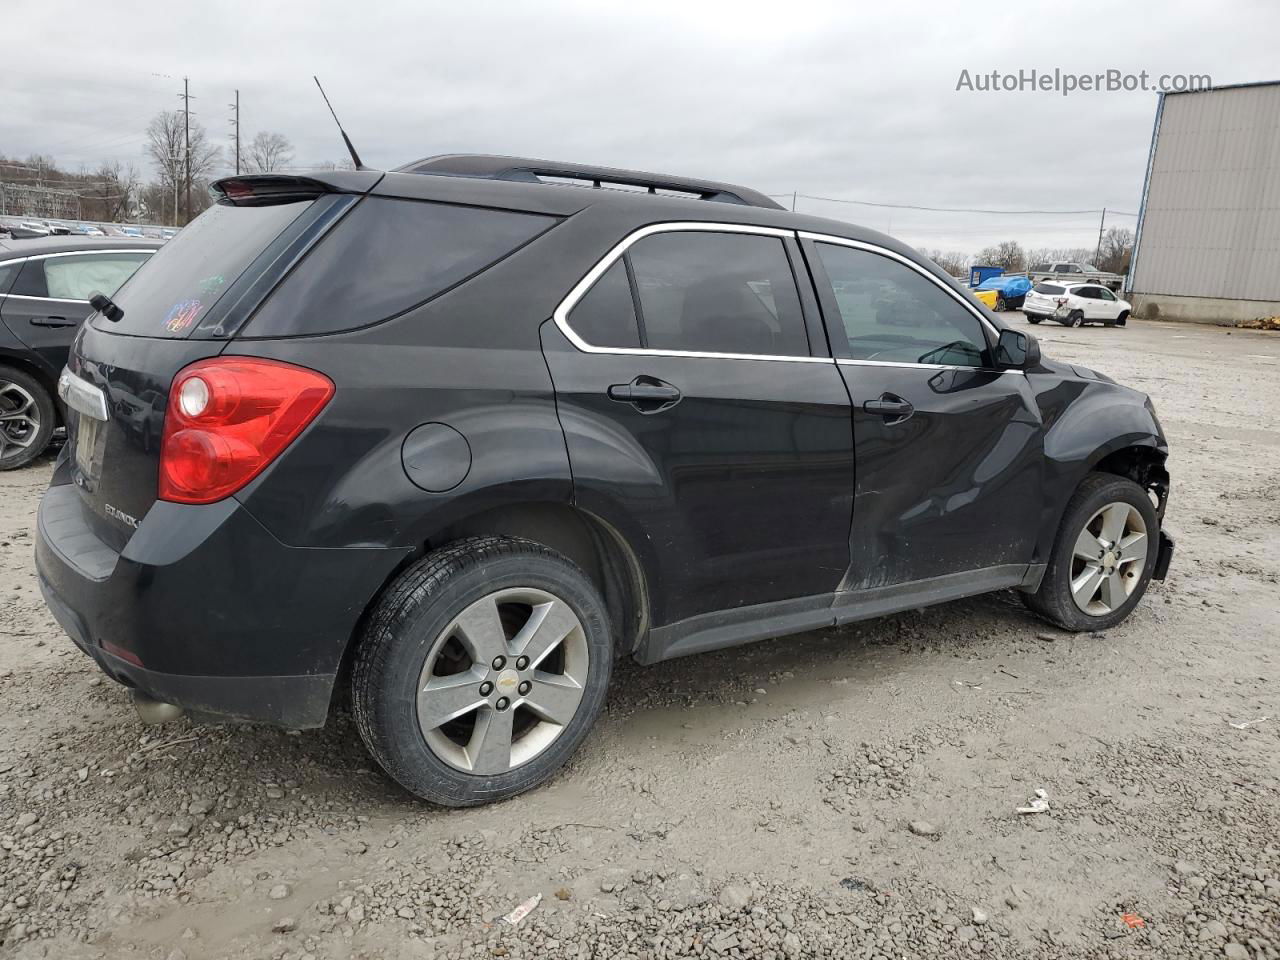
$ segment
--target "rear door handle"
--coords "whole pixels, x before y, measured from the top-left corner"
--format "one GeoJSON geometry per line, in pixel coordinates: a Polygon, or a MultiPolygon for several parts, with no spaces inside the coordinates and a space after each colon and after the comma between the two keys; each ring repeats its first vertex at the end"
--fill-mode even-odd
{"type": "Polygon", "coordinates": [[[616,384],[608,387],[607,394],[611,400],[629,403],[642,413],[652,413],[667,409],[679,402],[682,396],[680,390],[673,385],[655,378],[640,376],[628,384],[616,384]]]}
{"type": "Polygon", "coordinates": [[[29,321],[32,325],[44,327],[66,327],[78,325],[79,320],[70,320],[64,317],[54,316],[33,318],[29,321]]]}
{"type": "Polygon", "coordinates": [[[884,393],[879,399],[866,401],[863,406],[864,411],[870,414],[882,416],[887,422],[900,422],[910,417],[914,412],[914,407],[909,401],[890,393],[884,393]]]}

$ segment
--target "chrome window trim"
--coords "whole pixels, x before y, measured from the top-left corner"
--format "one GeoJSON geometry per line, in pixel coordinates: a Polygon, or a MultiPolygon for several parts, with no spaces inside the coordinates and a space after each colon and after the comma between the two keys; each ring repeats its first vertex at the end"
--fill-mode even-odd
{"type": "Polygon", "coordinates": [[[588,343],[573,330],[568,321],[568,314],[596,281],[635,243],[646,237],[662,233],[681,232],[735,233],[771,237],[783,240],[796,238],[796,231],[763,226],[693,221],[677,221],[649,225],[635,230],[607,252],[578,283],[573,286],[553,312],[553,320],[564,336],[581,352],[589,354],[674,357],[739,360],[757,360],[778,362],[831,363],[830,357],[747,354],[598,346],[588,343]]]}
{"type": "MultiPolygon", "coordinates": [[[[807,231],[798,231],[799,238],[819,243],[829,243],[861,250],[889,258],[908,267],[931,282],[954,299],[959,305],[968,310],[995,339],[999,339],[999,330],[972,304],[967,301],[962,295],[921,266],[910,259],[896,252],[875,244],[807,231]]],[[[892,362],[839,358],[837,363],[852,365],[873,365],[933,369],[949,369],[991,372],[1002,374],[1026,375],[1024,370],[980,366],[944,365],[906,362],[892,362]]],[[[988,350],[995,350],[994,346],[989,343],[988,350]]]]}
{"type": "MultiPolygon", "coordinates": [[[[106,254],[139,253],[149,257],[158,252],[158,248],[139,248],[107,249],[99,249],[56,252],[4,259],[0,261],[0,267],[12,264],[22,264],[36,260],[42,260],[61,257],[106,254]]],[[[0,299],[10,298],[21,300],[77,304],[88,304],[89,300],[51,297],[36,297],[28,295],[8,294],[0,294],[0,299]]]]}

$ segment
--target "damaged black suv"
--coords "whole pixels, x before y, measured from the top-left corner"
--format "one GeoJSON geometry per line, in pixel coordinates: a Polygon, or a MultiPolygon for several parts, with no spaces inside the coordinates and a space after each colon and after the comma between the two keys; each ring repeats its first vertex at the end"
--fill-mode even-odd
{"type": "Polygon", "coordinates": [[[756,191],[721,183],[515,158],[447,155],[394,171],[236,177],[216,183],[217,203],[162,249],[83,325],[59,384],[70,434],[40,508],[36,564],[47,604],[72,638],[112,678],[133,689],[145,719],[187,711],[315,728],[347,694],[367,748],[388,773],[419,797],[458,806],[511,796],[544,780],[572,754],[602,710],[614,656],[646,663],[1013,587],[1036,613],[1069,630],[1103,629],[1127,617],[1173,553],[1161,525],[1168,489],[1166,440],[1148,398],[1098,373],[1042,358],[1036,340],[1003,324],[928,260],[892,238],[847,224],[788,213],[756,191]]]}

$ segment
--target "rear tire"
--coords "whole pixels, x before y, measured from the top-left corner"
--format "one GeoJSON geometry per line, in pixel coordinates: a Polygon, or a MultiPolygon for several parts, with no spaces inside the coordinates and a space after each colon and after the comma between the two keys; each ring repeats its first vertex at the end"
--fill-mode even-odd
{"type": "Polygon", "coordinates": [[[1084,323],[1084,316],[1082,312],[1077,310],[1069,314],[1068,318],[1068,322],[1071,327],[1081,327],[1084,323]]]}
{"type": "Polygon", "coordinates": [[[371,755],[394,780],[424,800],[451,807],[471,806],[512,797],[547,780],[570,758],[603,709],[611,669],[612,643],[604,604],[591,581],[575,564],[541,544],[501,536],[463,539],[429,554],[402,573],[375,604],[356,655],[351,686],[354,720],[371,755]]]}
{"type": "Polygon", "coordinates": [[[9,366],[0,366],[0,470],[11,470],[27,465],[47,449],[57,422],[57,411],[52,398],[41,383],[25,371],[9,366]]]}
{"type": "Polygon", "coordinates": [[[1159,544],[1159,520],[1148,493],[1130,479],[1106,473],[1091,473],[1082,481],[1067,505],[1044,576],[1037,592],[1022,595],[1028,608],[1060,627],[1069,631],[1104,630],[1122,621],[1131,613],[1147,590],[1157,559],[1159,544]],[[1116,515],[1127,514],[1129,522],[1113,537],[1096,537],[1090,528],[1104,530],[1112,508],[1116,515]],[[1107,567],[1115,570],[1109,595],[1101,591],[1107,567]],[[1120,555],[1115,560],[1092,556],[1095,547],[1099,554],[1109,554],[1118,546],[1120,555]],[[1121,556],[1142,547],[1142,558],[1126,561],[1121,556]],[[1142,544],[1131,539],[1138,528],[1144,529],[1142,544]],[[1073,593],[1073,585],[1080,585],[1079,593],[1073,593]],[[1090,572],[1097,567],[1096,577],[1090,572]]]}
{"type": "Polygon", "coordinates": [[[996,300],[995,311],[998,312],[1005,312],[1008,308],[1007,302],[1003,295],[998,295],[996,300]]]}

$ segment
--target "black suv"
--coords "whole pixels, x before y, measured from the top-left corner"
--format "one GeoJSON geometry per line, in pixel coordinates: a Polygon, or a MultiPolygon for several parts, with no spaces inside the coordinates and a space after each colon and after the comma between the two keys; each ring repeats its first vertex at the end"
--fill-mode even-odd
{"type": "Polygon", "coordinates": [[[55,385],[67,359],[76,328],[93,312],[88,298],[97,291],[110,295],[161,245],[157,242],[98,238],[48,237],[0,243],[0,471],[27,465],[46,449],[61,418],[55,403],[55,385]]]}
{"type": "Polygon", "coordinates": [[[725,184],[515,158],[448,155],[389,172],[238,177],[215,184],[219,202],[164,247],[82,328],[60,383],[71,434],[40,507],[37,565],[47,604],[75,642],[113,678],[133,689],[145,719],[188,710],[303,728],[322,725],[343,692],[371,754],[406,789],[441,804],[467,805],[510,796],[543,781],[573,753],[601,711],[615,655],[646,663],[1002,589],[1018,588],[1034,611],[1069,630],[1103,629],[1125,618],[1168,565],[1173,545],[1160,528],[1168,487],[1165,439],[1148,398],[1096,372],[1042,359],[1034,338],[1004,326],[929,261],[887,235],[787,212],[756,191],[725,184]]]}

